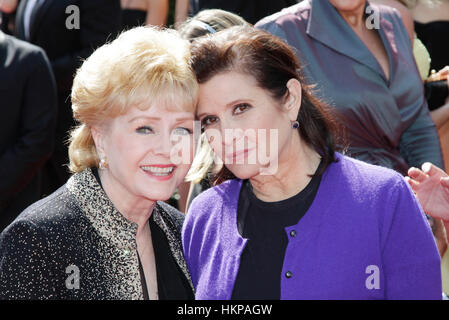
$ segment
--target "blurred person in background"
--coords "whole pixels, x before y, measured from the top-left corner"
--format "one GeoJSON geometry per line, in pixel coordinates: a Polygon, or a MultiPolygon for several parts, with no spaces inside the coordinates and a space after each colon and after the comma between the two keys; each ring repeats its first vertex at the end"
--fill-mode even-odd
{"type": "Polygon", "coordinates": [[[169,0],[121,0],[122,14],[122,29],[129,29],[133,27],[145,25],[149,25],[158,26],[162,27],[166,25],[169,7],[169,0]]]}
{"type": "Polygon", "coordinates": [[[438,71],[449,65],[449,55],[448,57],[449,45],[448,41],[449,37],[449,0],[402,0],[410,4],[409,5],[413,14],[415,30],[417,36],[424,44],[428,50],[432,59],[431,64],[431,69],[438,71]]]}
{"type": "Polygon", "coordinates": [[[264,29],[282,38],[295,48],[297,54],[305,63],[304,72],[307,80],[316,84],[317,94],[335,108],[342,124],[348,129],[349,155],[366,162],[394,169],[405,176],[410,167],[419,167],[425,162],[432,162],[440,167],[444,167],[439,138],[434,124],[430,116],[421,81],[412,52],[410,34],[406,29],[397,11],[389,7],[369,3],[365,0],[350,1],[336,0],[307,0],[264,19],[257,23],[256,27],[264,29]]]}
{"type": "Polygon", "coordinates": [[[15,11],[17,0],[0,0],[0,30],[1,30],[5,33],[10,35],[13,33],[14,29],[15,11]]]}
{"type": "Polygon", "coordinates": [[[176,0],[176,6],[175,23],[181,23],[185,21],[188,15],[193,16],[206,9],[220,9],[234,13],[240,16],[245,20],[254,25],[260,19],[299,2],[296,0],[278,0],[274,1],[270,0],[247,0],[243,1],[239,0],[176,0]]]}
{"type": "Polygon", "coordinates": [[[56,85],[48,58],[43,50],[35,46],[0,32],[0,129],[0,232],[15,219],[17,215],[33,202],[39,200],[41,193],[41,170],[53,150],[57,110],[56,93],[56,85]]]}
{"type": "Polygon", "coordinates": [[[417,196],[424,211],[435,220],[431,224],[439,251],[442,258],[442,269],[443,291],[449,295],[449,252],[448,248],[449,238],[449,177],[447,173],[430,163],[424,163],[421,169],[415,168],[410,168],[407,179],[410,185],[417,196]]]}
{"type": "MultiPolygon", "coordinates": [[[[371,4],[375,2],[395,8],[401,16],[403,24],[409,34],[413,49],[414,55],[420,75],[425,85],[425,92],[431,116],[435,124],[437,129],[441,129],[449,118],[449,106],[447,94],[447,89],[449,85],[449,81],[447,78],[449,67],[443,68],[437,72],[433,71],[432,75],[429,78],[432,58],[426,47],[418,37],[415,32],[415,27],[417,24],[414,20],[412,9],[416,7],[418,2],[422,5],[432,6],[436,15],[441,10],[446,13],[449,20],[449,10],[444,8],[444,2],[429,0],[416,1],[404,0],[370,0],[371,4]],[[443,89],[446,93],[446,97],[437,101],[436,97],[441,86],[435,87],[436,81],[430,80],[436,78],[443,79],[443,89]]],[[[434,214],[427,212],[428,200],[424,203],[421,196],[427,192],[419,192],[420,202],[428,215],[429,225],[430,223],[442,260],[442,269],[443,291],[447,293],[449,288],[449,267],[448,262],[449,254],[445,254],[448,242],[443,220],[434,214]]],[[[421,178],[428,176],[424,172],[412,167],[407,174],[421,178]]],[[[449,140],[439,133],[443,152],[448,146],[449,140]]],[[[438,40],[435,46],[441,50],[448,51],[440,46],[445,46],[447,41],[438,40]]],[[[442,29],[434,31],[437,33],[434,37],[438,39],[438,31],[444,31],[442,29]]],[[[428,169],[428,163],[421,167],[428,169]]],[[[430,172],[439,171],[445,173],[439,169],[430,172]]],[[[412,187],[418,187],[417,182],[412,187]]],[[[429,46],[428,40],[425,45],[429,46]]],[[[436,64],[432,64],[434,68],[436,64]]]]}
{"type": "Polygon", "coordinates": [[[15,32],[16,37],[41,47],[46,53],[50,61],[56,81],[58,98],[58,114],[54,153],[45,166],[43,174],[43,195],[48,195],[62,185],[70,175],[67,167],[68,159],[67,141],[69,129],[74,125],[70,102],[70,93],[75,72],[83,60],[87,58],[95,49],[105,43],[111,35],[117,34],[120,29],[120,17],[121,13],[120,0],[21,0],[19,6],[17,0],[10,0],[12,9],[16,9],[15,32]]]}
{"type": "MultiPolygon", "coordinates": [[[[402,18],[404,24],[411,37],[416,62],[424,83],[425,94],[432,119],[438,130],[449,123],[449,58],[447,53],[449,49],[448,41],[449,37],[449,1],[431,0],[375,0],[374,2],[390,6],[398,10],[402,18]],[[426,20],[427,22],[422,24],[415,19],[426,20]]],[[[442,146],[449,141],[440,134],[440,138],[444,138],[442,142],[442,146]]]]}
{"type": "Polygon", "coordinates": [[[447,84],[449,84],[449,53],[449,0],[403,0],[408,2],[413,14],[415,25],[415,30],[418,38],[423,42],[430,54],[431,60],[431,70],[436,74],[431,74],[430,78],[425,87],[430,109],[433,109],[432,114],[437,116],[433,118],[439,127],[439,133],[442,143],[446,169],[449,168],[449,123],[448,119],[449,107],[449,89],[447,84]],[[439,124],[436,119],[443,119],[439,124]]]}
{"type": "Polygon", "coordinates": [[[219,9],[207,9],[201,11],[197,14],[186,21],[177,28],[183,38],[192,41],[197,38],[208,34],[212,34],[233,26],[239,26],[248,25],[248,22],[238,15],[231,12],[219,9]]]}

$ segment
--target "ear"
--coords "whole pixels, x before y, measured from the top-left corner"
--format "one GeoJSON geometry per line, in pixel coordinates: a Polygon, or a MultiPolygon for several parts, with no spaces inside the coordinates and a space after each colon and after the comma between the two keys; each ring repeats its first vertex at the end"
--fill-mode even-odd
{"type": "Polygon", "coordinates": [[[296,121],[298,116],[299,111],[301,106],[302,92],[302,87],[300,83],[297,79],[291,78],[287,83],[287,88],[289,93],[287,101],[285,103],[285,108],[291,121],[296,121]]]}
{"type": "Polygon", "coordinates": [[[106,156],[104,138],[105,137],[104,130],[105,129],[100,126],[93,126],[89,129],[91,130],[92,137],[94,141],[99,158],[102,158],[106,156]]]}

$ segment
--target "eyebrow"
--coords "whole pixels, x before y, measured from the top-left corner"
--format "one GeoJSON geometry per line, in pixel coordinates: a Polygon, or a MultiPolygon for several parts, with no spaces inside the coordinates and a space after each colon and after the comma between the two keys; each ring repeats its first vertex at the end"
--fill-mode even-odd
{"type": "MultiPolygon", "coordinates": [[[[253,103],[254,101],[251,99],[238,99],[228,103],[225,105],[226,109],[237,104],[244,102],[249,102],[253,103]]],[[[207,113],[202,113],[196,116],[199,120],[202,116],[207,115],[207,113]]]]}
{"type": "Polygon", "coordinates": [[[130,123],[135,121],[136,120],[142,119],[153,120],[161,120],[161,118],[157,117],[140,116],[139,116],[135,116],[137,117],[134,117],[128,121],[130,123]]]}
{"type": "MultiPolygon", "coordinates": [[[[158,121],[162,119],[160,117],[156,117],[140,116],[136,116],[129,120],[128,123],[130,123],[136,120],[142,119],[158,121]]],[[[183,118],[178,118],[176,119],[176,123],[177,123],[190,120],[193,121],[194,121],[194,119],[190,117],[181,117],[183,118]]]]}
{"type": "Polygon", "coordinates": [[[177,118],[176,121],[177,123],[187,121],[194,121],[194,118],[190,117],[186,117],[182,118],[177,118]]]}

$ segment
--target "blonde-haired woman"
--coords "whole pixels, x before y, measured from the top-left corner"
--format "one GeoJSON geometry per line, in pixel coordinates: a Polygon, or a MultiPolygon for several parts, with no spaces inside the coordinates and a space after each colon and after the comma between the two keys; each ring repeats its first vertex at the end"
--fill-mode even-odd
{"type": "Polygon", "coordinates": [[[36,203],[23,212],[0,236],[0,298],[7,299],[188,299],[193,297],[191,282],[182,253],[180,235],[183,215],[160,200],[167,200],[183,180],[190,166],[193,152],[193,125],[198,86],[189,65],[189,43],[172,31],[141,27],[122,33],[115,41],[100,48],[89,57],[77,72],[72,91],[73,112],[80,125],[73,131],[69,152],[72,176],[65,185],[48,197],[36,203]]]}

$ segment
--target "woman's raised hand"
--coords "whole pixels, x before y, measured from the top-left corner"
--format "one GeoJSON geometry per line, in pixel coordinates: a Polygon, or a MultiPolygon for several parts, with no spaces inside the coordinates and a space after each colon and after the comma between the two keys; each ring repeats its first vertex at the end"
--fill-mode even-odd
{"type": "Polygon", "coordinates": [[[449,221],[449,176],[441,169],[430,163],[424,163],[422,166],[422,170],[415,168],[410,168],[408,172],[409,177],[406,177],[406,179],[417,196],[422,207],[425,212],[435,218],[449,221]]]}

